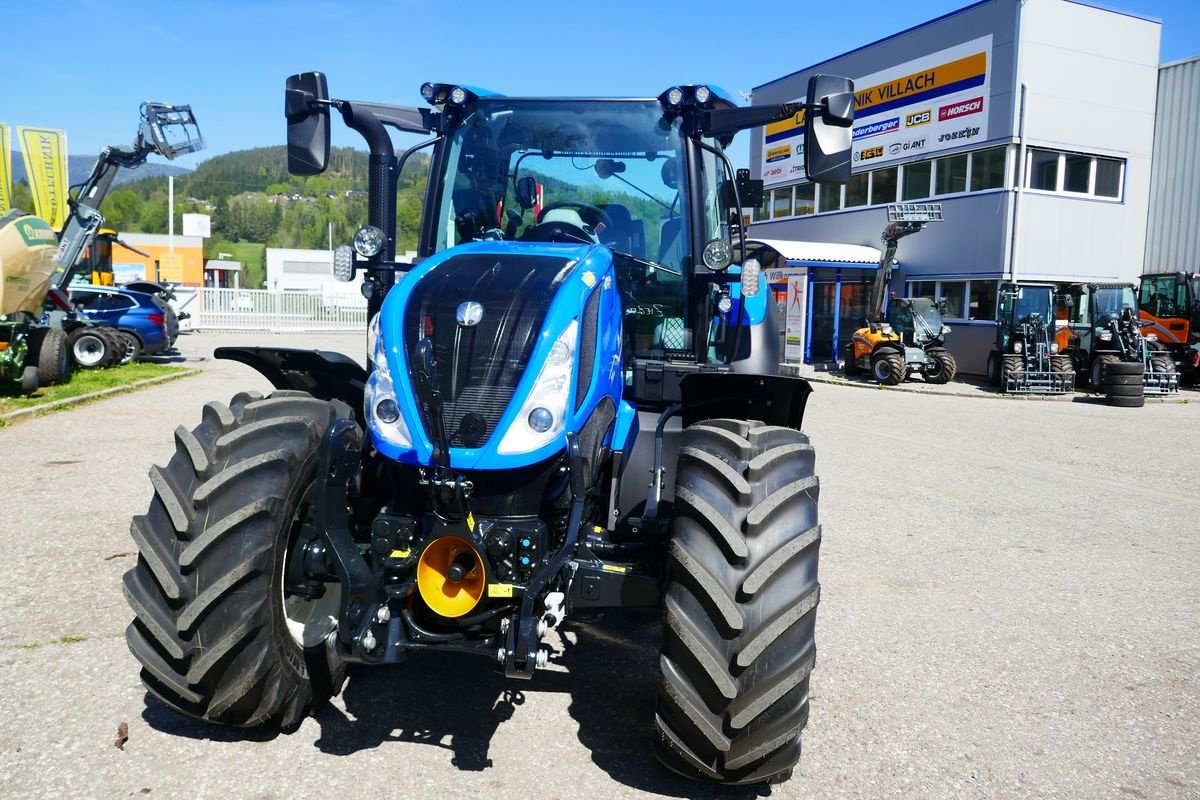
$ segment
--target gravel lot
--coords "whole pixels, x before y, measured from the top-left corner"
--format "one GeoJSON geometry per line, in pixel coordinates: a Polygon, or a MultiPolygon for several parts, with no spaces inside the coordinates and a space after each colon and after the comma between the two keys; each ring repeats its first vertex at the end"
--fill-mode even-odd
{"type": "Polygon", "coordinates": [[[0,576],[0,795],[15,797],[189,797],[260,798],[442,794],[461,798],[800,797],[1184,798],[1200,796],[1200,462],[1194,440],[1200,421],[1200,392],[1184,392],[1193,401],[1117,410],[1092,401],[1019,403],[816,384],[805,426],[817,446],[822,488],[822,591],[812,717],[797,778],[775,789],[716,790],[673,778],[654,765],[650,744],[658,632],[654,616],[611,618],[569,628],[553,668],[529,683],[509,683],[491,674],[482,660],[425,655],[395,668],[353,670],[343,696],[287,736],[213,728],[178,717],[145,694],[122,634],[130,617],[119,580],[132,563],[129,517],[145,508],[151,494],[146,469],[168,458],[176,425],[196,425],[203,402],[269,386],[245,366],[210,360],[213,346],[231,343],[313,346],[360,355],[363,337],[193,334],[181,338],[182,362],[204,367],[203,374],[0,429],[5,478],[0,576]],[[130,731],[124,752],[111,745],[122,721],[130,731]]]}

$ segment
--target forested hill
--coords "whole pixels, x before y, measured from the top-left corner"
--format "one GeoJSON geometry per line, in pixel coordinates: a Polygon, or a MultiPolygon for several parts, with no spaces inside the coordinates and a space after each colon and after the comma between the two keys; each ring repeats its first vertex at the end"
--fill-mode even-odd
{"type": "MultiPolygon", "coordinates": [[[[207,243],[206,251],[217,251],[222,242],[258,242],[273,247],[325,248],[331,231],[334,243],[349,243],[356,229],[367,220],[367,153],[345,148],[334,148],[327,172],[306,178],[289,175],[284,145],[229,153],[206,160],[193,171],[175,178],[176,232],[182,231],[180,218],[183,213],[205,213],[211,216],[213,238],[207,243]]],[[[164,234],[167,228],[167,178],[159,176],[139,179],[113,188],[101,209],[108,223],[117,230],[164,234]]],[[[420,152],[409,159],[401,176],[397,205],[399,250],[415,248],[429,158],[420,152]]]]}

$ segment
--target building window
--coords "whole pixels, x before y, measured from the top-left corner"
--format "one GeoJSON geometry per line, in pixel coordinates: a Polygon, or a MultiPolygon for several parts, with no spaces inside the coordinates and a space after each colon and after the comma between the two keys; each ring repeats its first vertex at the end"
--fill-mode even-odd
{"type": "Polygon", "coordinates": [[[908,164],[904,166],[902,199],[906,201],[919,200],[929,197],[932,168],[932,161],[922,161],[908,164]]]}
{"type": "Polygon", "coordinates": [[[1047,151],[1031,150],[1029,154],[1029,173],[1028,188],[1050,191],[1058,191],[1058,174],[1059,154],[1047,151]]]}
{"type": "Polygon", "coordinates": [[[1120,198],[1121,194],[1121,182],[1123,162],[1119,160],[1097,157],[1095,161],[1096,169],[1095,173],[1094,194],[1099,197],[1120,198]]]}
{"type": "Polygon", "coordinates": [[[967,188],[967,172],[968,154],[963,154],[936,159],[935,194],[941,195],[965,192],[967,188]]]}
{"type": "Polygon", "coordinates": [[[822,212],[840,211],[841,203],[841,186],[837,184],[820,184],[818,190],[818,195],[819,201],[818,210],[822,212]]]}
{"type": "Polygon", "coordinates": [[[971,153],[971,166],[970,191],[978,191],[1005,187],[1006,160],[1007,147],[1001,146],[971,153]]]}
{"type": "Polygon", "coordinates": [[[995,316],[998,282],[994,281],[974,280],[970,282],[968,313],[968,320],[995,321],[995,316]]]}
{"type": "Polygon", "coordinates": [[[907,294],[911,297],[922,297],[945,301],[944,319],[961,322],[970,320],[977,321],[994,321],[997,296],[998,281],[992,280],[949,280],[945,281],[927,280],[913,280],[907,282],[907,294]]]}
{"type": "Polygon", "coordinates": [[[871,172],[871,205],[878,205],[896,202],[897,192],[897,167],[893,167],[871,172]]]}
{"type": "Polygon", "coordinates": [[[1090,184],[1092,159],[1086,156],[1074,155],[1066,155],[1063,160],[1064,166],[1064,180],[1063,191],[1077,193],[1087,193],[1090,184]]]}
{"type": "Polygon", "coordinates": [[[792,215],[792,187],[787,187],[782,189],[776,189],[772,191],[772,218],[775,219],[792,215]]]}
{"type": "Polygon", "coordinates": [[[769,220],[771,217],[771,212],[772,192],[768,189],[763,192],[761,203],[754,209],[754,219],[757,221],[769,220]]]}
{"type": "Polygon", "coordinates": [[[869,173],[859,173],[851,176],[850,180],[845,187],[845,196],[844,207],[848,208],[866,205],[868,202],[868,183],[869,173]]]}
{"type": "Polygon", "coordinates": [[[1121,198],[1124,164],[1123,160],[1049,150],[1040,148],[1030,148],[1027,156],[1026,187],[1030,189],[1081,196],[1117,199],[1121,198]]]}
{"type": "Polygon", "coordinates": [[[809,215],[815,213],[815,184],[811,183],[806,183],[795,186],[796,194],[795,212],[797,216],[809,215]]]}

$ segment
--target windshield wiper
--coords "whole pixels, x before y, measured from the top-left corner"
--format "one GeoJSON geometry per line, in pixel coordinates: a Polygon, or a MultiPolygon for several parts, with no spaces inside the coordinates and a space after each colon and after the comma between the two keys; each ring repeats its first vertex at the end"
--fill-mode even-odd
{"type": "Polygon", "coordinates": [[[642,265],[656,269],[660,269],[671,274],[678,276],[682,276],[682,272],[671,268],[659,263],[640,258],[629,253],[612,248],[611,246],[605,245],[614,254],[628,259],[642,265]]]}

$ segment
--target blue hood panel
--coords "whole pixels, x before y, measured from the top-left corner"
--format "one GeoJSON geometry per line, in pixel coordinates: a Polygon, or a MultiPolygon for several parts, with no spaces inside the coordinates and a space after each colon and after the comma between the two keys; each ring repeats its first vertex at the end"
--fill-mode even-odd
{"type": "Polygon", "coordinates": [[[464,244],[429,257],[391,289],[380,311],[379,327],[401,411],[413,441],[412,448],[400,448],[371,430],[372,441],[381,454],[406,464],[432,466],[432,446],[412,388],[410,363],[418,340],[424,336],[433,343],[451,443],[450,466],[459,470],[513,469],[546,460],[565,449],[566,431],[578,431],[605,396],[621,405],[621,308],[610,252],[602,246],[488,241],[464,244]],[[497,446],[513,424],[526,424],[515,419],[554,343],[574,319],[580,324],[573,383],[563,432],[550,443],[529,453],[498,455],[497,446]],[[460,328],[453,317],[459,304],[472,300],[484,306],[482,319],[474,326],[460,328]],[[578,375],[580,367],[588,369],[589,376],[578,375]],[[582,403],[576,393],[585,386],[582,403]],[[591,301],[592,313],[584,314],[591,301]]]}

